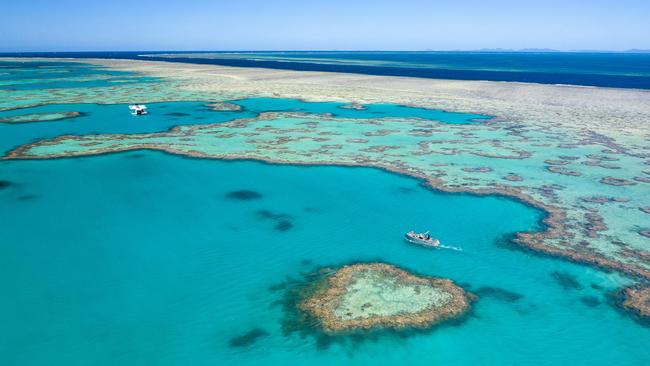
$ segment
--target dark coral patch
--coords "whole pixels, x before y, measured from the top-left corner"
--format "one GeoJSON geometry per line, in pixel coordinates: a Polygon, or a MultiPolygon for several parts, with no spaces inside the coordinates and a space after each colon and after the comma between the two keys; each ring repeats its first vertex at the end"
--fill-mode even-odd
{"type": "Polygon", "coordinates": [[[602,288],[603,287],[595,283],[591,283],[590,286],[593,289],[597,290],[601,290],[602,288]]]}
{"type": "Polygon", "coordinates": [[[620,166],[615,165],[611,164],[606,164],[599,160],[586,160],[588,161],[584,161],[580,164],[590,166],[595,166],[607,169],[620,169],[620,166]]]}
{"type": "Polygon", "coordinates": [[[36,195],[22,195],[17,198],[20,201],[30,201],[35,199],[39,197],[36,195]]]}
{"type": "Polygon", "coordinates": [[[264,219],[281,220],[285,220],[291,218],[291,216],[287,214],[277,213],[267,210],[258,210],[256,213],[260,219],[264,219]]]}
{"type": "Polygon", "coordinates": [[[552,272],[551,276],[563,289],[568,290],[579,290],[583,287],[574,276],[568,273],[564,272],[552,272]]]}
{"type": "Polygon", "coordinates": [[[352,103],[340,106],[337,108],[346,109],[350,109],[362,111],[360,110],[366,110],[366,107],[363,105],[357,102],[354,102],[352,103]]]}
{"type": "Polygon", "coordinates": [[[259,328],[254,328],[246,333],[239,336],[236,336],[230,339],[228,343],[231,348],[238,348],[249,347],[255,343],[261,338],[268,336],[270,334],[266,330],[259,328]]]}
{"type": "Polygon", "coordinates": [[[226,197],[230,199],[242,200],[244,201],[261,199],[262,195],[259,193],[255,191],[249,190],[236,190],[238,191],[233,191],[226,194],[226,197]]]}
{"type": "Polygon", "coordinates": [[[617,161],[620,159],[613,157],[611,157],[603,155],[602,155],[591,154],[587,155],[587,158],[595,160],[610,161],[617,161]]]}
{"type": "Polygon", "coordinates": [[[566,165],[572,162],[569,161],[563,160],[553,160],[549,159],[544,161],[546,164],[553,165],[566,165]]]}
{"type": "Polygon", "coordinates": [[[626,316],[631,316],[632,319],[642,326],[650,328],[650,288],[646,285],[641,284],[622,289],[608,294],[607,299],[609,304],[626,316]]]}
{"type": "Polygon", "coordinates": [[[165,116],[178,117],[185,117],[190,116],[190,114],[179,112],[172,112],[170,113],[166,113],[165,116]]]}
{"type": "Polygon", "coordinates": [[[414,190],[414,188],[408,187],[398,187],[395,191],[401,194],[409,194],[413,192],[414,190]]]}
{"type": "Polygon", "coordinates": [[[484,286],[472,291],[480,298],[487,297],[491,297],[498,300],[508,302],[515,302],[519,300],[524,296],[521,294],[507,290],[495,287],[489,286],[484,286]]]}
{"type": "Polygon", "coordinates": [[[562,160],[566,160],[571,161],[578,160],[581,158],[577,156],[562,155],[557,157],[561,159],[562,160]]]}
{"type": "Polygon", "coordinates": [[[503,177],[504,180],[515,182],[523,181],[524,180],[521,176],[514,174],[511,173],[503,177]]]}
{"type": "Polygon", "coordinates": [[[259,219],[265,219],[272,220],[276,222],[274,229],[278,231],[287,231],[293,228],[293,224],[291,220],[291,216],[287,214],[279,213],[275,213],[271,211],[267,210],[260,210],[256,212],[259,219]]]}
{"type": "Polygon", "coordinates": [[[269,286],[268,289],[270,292],[274,292],[286,289],[287,287],[287,283],[283,283],[274,284],[269,286]]]}
{"type": "Polygon", "coordinates": [[[125,158],[130,159],[137,159],[145,157],[145,154],[137,153],[133,153],[135,154],[128,154],[124,156],[125,158]]]}
{"type": "Polygon", "coordinates": [[[601,183],[616,186],[636,185],[636,182],[626,179],[622,178],[617,178],[609,176],[608,176],[601,179],[600,182],[601,183]]]}
{"type": "Polygon", "coordinates": [[[554,165],[552,166],[547,166],[546,169],[550,172],[564,175],[573,176],[579,176],[583,175],[580,172],[564,168],[559,166],[554,165]]]}
{"type": "Polygon", "coordinates": [[[488,167],[465,167],[467,168],[462,168],[463,171],[473,173],[487,173],[492,171],[492,169],[488,167]]]}
{"type": "Polygon", "coordinates": [[[630,200],[629,199],[622,197],[618,197],[596,196],[589,196],[587,197],[581,197],[580,199],[585,202],[602,204],[606,203],[615,202],[627,202],[630,200]]]}
{"type": "Polygon", "coordinates": [[[286,220],[281,220],[274,226],[275,230],[280,231],[287,231],[293,228],[293,225],[291,221],[284,219],[286,220]]]}
{"type": "Polygon", "coordinates": [[[13,183],[9,181],[4,180],[0,180],[0,190],[8,188],[13,185],[13,183]]]}
{"type": "Polygon", "coordinates": [[[583,304],[589,307],[595,307],[601,304],[601,301],[597,298],[593,296],[584,296],[586,297],[582,297],[580,300],[583,304]]]}

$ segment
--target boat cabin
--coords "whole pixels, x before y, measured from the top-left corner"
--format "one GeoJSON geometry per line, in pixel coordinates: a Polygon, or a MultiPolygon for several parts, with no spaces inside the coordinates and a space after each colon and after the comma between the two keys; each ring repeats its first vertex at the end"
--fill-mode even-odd
{"type": "Polygon", "coordinates": [[[148,113],[147,111],[147,107],[145,105],[135,104],[133,105],[129,105],[129,109],[130,109],[132,115],[144,115],[148,113]]]}

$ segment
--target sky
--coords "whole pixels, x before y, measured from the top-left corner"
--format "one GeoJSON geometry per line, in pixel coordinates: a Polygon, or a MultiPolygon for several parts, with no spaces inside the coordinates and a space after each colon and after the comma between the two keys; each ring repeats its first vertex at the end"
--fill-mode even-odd
{"type": "Polygon", "coordinates": [[[323,1],[295,0],[187,0],[183,1],[149,0],[5,0],[0,8],[0,52],[45,51],[214,50],[445,50],[495,48],[538,48],[600,50],[650,49],[650,0],[457,0],[453,1],[423,0],[327,0],[323,1]]]}

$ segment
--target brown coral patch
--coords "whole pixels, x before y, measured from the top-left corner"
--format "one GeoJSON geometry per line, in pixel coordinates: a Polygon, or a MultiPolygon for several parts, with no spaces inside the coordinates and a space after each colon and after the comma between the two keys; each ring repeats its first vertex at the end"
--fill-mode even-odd
{"type": "Polygon", "coordinates": [[[639,286],[634,286],[623,289],[620,293],[621,300],[620,304],[626,309],[631,311],[637,315],[646,319],[646,320],[650,320],[650,286],[638,285],[639,286]]]}
{"type": "Polygon", "coordinates": [[[380,129],[376,131],[366,132],[362,134],[365,136],[384,136],[392,134],[398,133],[401,131],[397,130],[384,129],[380,129]]]}
{"type": "MultiPolygon", "coordinates": [[[[469,310],[472,296],[449,280],[430,277],[420,277],[391,265],[380,263],[368,263],[344,266],[325,279],[316,286],[317,290],[298,305],[301,310],[318,319],[324,331],[331,334],[356,330],[387,329],[426,328],[451,318],[456,318],[469,310]],[[430,306],[423,310],[412,313],[399,312],[393,315],[374,315],[366,317],[348,318],[342,318],[335,313],[337,308],[348,291],[348,286],[354,283],[357,274],[372,271],[396,280],[399,283],[414,286],[428,286],[440,289],[451,296],[449,301],[441,306],[430,306]]],[[[371,303],[362,305],[364,309],[372,307],[371,303]]]]}
{"type": "Polygon", "coordinates": [[[584,227],[586,236],[591,238],[595,238],[599,237],[599,231],[605,231],[609,228],[605,224],[603,218],[595,210],[591,210],[591,211],[585,214],[585,219],[587,222],[584,227]]]}
{"type": "Polygon", "coordinates": [[[563,160],[546,160],[543,162],[549,165],[566,165],[571,163],[571,161],[563,160]]]}
{"type": "Polygon", "coordinates": [[[339,108],[344,109],[350,109],[360,111],[366,110],[367,108],[363,105],[359,103],[355,102],[348,104],[339,107],[339,108]]]}
{"type": "Polygon", "coordinates": [[[473,173],[487,173],[492,171],[492,169],[488,167],[465,167],[467,168],[462,168],[463,171],[473,173]]]}
{"type": "Polygon", "coordinates": [[[216,103],[212,103],[206,104],[207,107],[215,111],[240,111],[243,109],[242,106],[233,103],[219,102],[214,102],[216,103]]]}
{"type": "Polygon", "coordinates": [[[508,181],[515,182],[519,182],[524,180],[523,177],[520,176],[515,174],[509,174],[505,176],[504,175],[503,179],[508,181]]]}
{"type": "Polygon", "coordinates": [[[583,175],[580,172],[571,170],[568,169],[560,166],[547,166],[546,169],[550,172],[564,175],[573,176],[579,176],[583,175]]]}
{"type": "Polygon", "coordinates": [[[616,186],[620,186],[633,185],[637,184],[634,181],[622,178],[617,178],[609,176],[605,177],[603,177],[600,181],[600,183],[605,184],[616,186]]]}
{"type": "Polygon", "coordinates": [[[618,197],[596,196],[589,196],[587,197],[581,197],[580,199],[584,202],[601,204],[613,202],[623,203],[624,202],[629,202],[629,199],[622,197],[618,197]]]}

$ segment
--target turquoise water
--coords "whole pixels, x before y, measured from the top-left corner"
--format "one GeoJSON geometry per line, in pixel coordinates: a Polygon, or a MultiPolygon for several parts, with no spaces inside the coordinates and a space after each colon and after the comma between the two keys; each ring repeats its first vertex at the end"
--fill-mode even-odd
{"type": "Polygon", "coordinates": [[[1,61],[0,66],[0,90],[25,90],[103,87],[113,86],[117,83],[140,83],[155,82],[157,78],[136,76],[134,73],[101,69],[95,66],[81,63],[39,61],[21,62],[15,62],[1,61]]]}
{"type": "MultiPolygon", "coordinates": [[[[540,257],[502,245],[505,237],[518,230],[540,230],[541,212],[510,199],[435,192],[423,187],[418,180],[369,168],[281,166],[258,163],[191,159],[150,151],[138,151],[87,158],[0,162],[0,353],[3,365],[316,365],[473,364],[550,365],[637,365],[650,363],[650,332],[609,304],[607,294],[629,282],[624,278],[561,260],[540,257]],[[288,315],[278,303],[285,293],[269,289],[321,266],[376,260],[388,262],[422,274],[450,278],[480,296],[472,313],[460,323],[420,333],[342,339],[328,345],[317,335],[283,334],[282,325],[288,315]],[[406,244],[401,235],[411,229],[432,231],[445,244],[463,248],[462,252],[424,249],[406,244]],[[232,341],[256,328],[260,337],[247,346],[232,346],[232,341]],[[258,199],[238,200],[227,196],[242,189],[258,192],[258,199]]],[[[0,118],[34,113],[83,112],[80,117],[56,121],[12,124],[0,123],[0,152],[22,144],[67,134],[162,132],[176,125],[220,122],[256,116],[265,111],[328,113],[347,118],[416,117],[451,123],[477,123],[483,116],[389,105],[370,105],[364,110],[343,109],[343,103],[312,103],[288,99],[256,98],[235,101],[243,111],[213,112],[202,101],[149,103],[150,116],[132,117],[125,105],[55,104],[0,112],[0,118]]],[[[71,73],[73,78],[110,72],[90,67],[16,63],[11,69],[13,79],[40,80],[71,73]]]]}
{"type": "Polygon", "coordinates": [[[344,364],[357,365],[430,364],[593,365],[637,365],[650,362],[648,331],[606,303],[606,293],[618,287],[621,278],[586,267],[496,246],[504,234],[538,227],[539,211],[505,198],[433,193],[413,179],[368,168],[278,166],[253,162],[229,162],[183,158],[158,152],[132,152],[87,158],[40,161],[12,161],[0,163],[0,179],[14,183],[0,191],[0,230],[3,234],[0,259],[0,320],[4,331],[0,336],[0,351],[5,365],[179,365],[229,365],[344,364]],[[456,326],[447,326],[404,338],[387,335],[363,342],[347,340],[318,348],[316,338],[282,334],[283,309],[273,305],[283,294],[268,288],[319,266],[374,260],[386,261],[423,274],[448,277],[480,294],[472,315],[456,326]],[[446,244],[462,247],[462,252],[423,249],[403,243],[402,233],[410,229],[430,229],[446,244]],[[228,342],[257,327],[269,333],[247,347],[231,347],[228,342]],[[279,231],[275,220],[261,218],[260,210],[287,215],[289,229],[279,231]],[[582,288],[565,288],[552,278],[555,271],[575,277],[582,288]],[[226,197],[229,192],[248,189],[260,193],[260,199],[239,200],[226,197]],[[584,297],[593,297],[594,307],[586,306],[584,297]],[[487,286],[508,291],[488,291],[487,286]]]}
{"type": "Polygon", "coordinates": [[[177,125],[186,124],[217,123],[239,118],[252,117],[256,114],[245,112],[230,112],[214,111],[205,106],[206,102],[169,102],[165,103],[148,103],[149,116],[132,116],[126,104],[101,105],[93,104],[52,104],[6,111],[0,111],[0,118],[21,115],[58,112],[81,112],[82,116],[56,121],[52,121],[25,123],[0,123],[0,152],[5,152],[21,145],[46,138],[51,138],[64,135],[78,135],[108,133],[147,133],[165,131],[177,125]]]}
{"type": "Polygon", "coordinates": [[[330,113],[336,116],[351,118],[374,118],[389,117],[420,118],[455,124],[467,124],[476,123],[490,117],[472,114],[447,112],[440,110],[417,108],[405,106],[376,104],[367,105],[365,110],[358,110],[341,108],[345,103],[321,102],[308,102],[292,99],[252,98],[234,101],[244,108],[240,111],[215,111],[207,107],[205,102],[179,102],[147,103],[149,115],[135,117],[131,115],[126,104],[101,105],[95,104],[51,104],[34,107],[0,111],[0,118],[32,114],[62,112],[81,112],[83,116],[56,121],[25,123],[0,123],[0,152],[6,152],[18,146],[42,139],[66,135],[102,134],[113,133],[147,133],[165,131],[177,125],[215,123],[229,121],[234,119],[256,117],[260,113],[270,111],[285,111],[311,113],[330,113]]]}
{"type": "Polygon", "coordinates": [[[387,117],[418,118],[432,120],[450,124],[469,124],[478,123],[492,117],[481,115],[468,113],[448,112],[441,110],[418,108],[406,106],[389,104],[366,104],[362,110],[346,108],[347,103],[325,102],[307,102],[295,99],[267,98],[249,98],[233,102],[242,106],[245,110],[257,113],[273,111],[290,111],[319,114],[332,114],[333,116],[347,118],[380,118],[387,117]]]}

